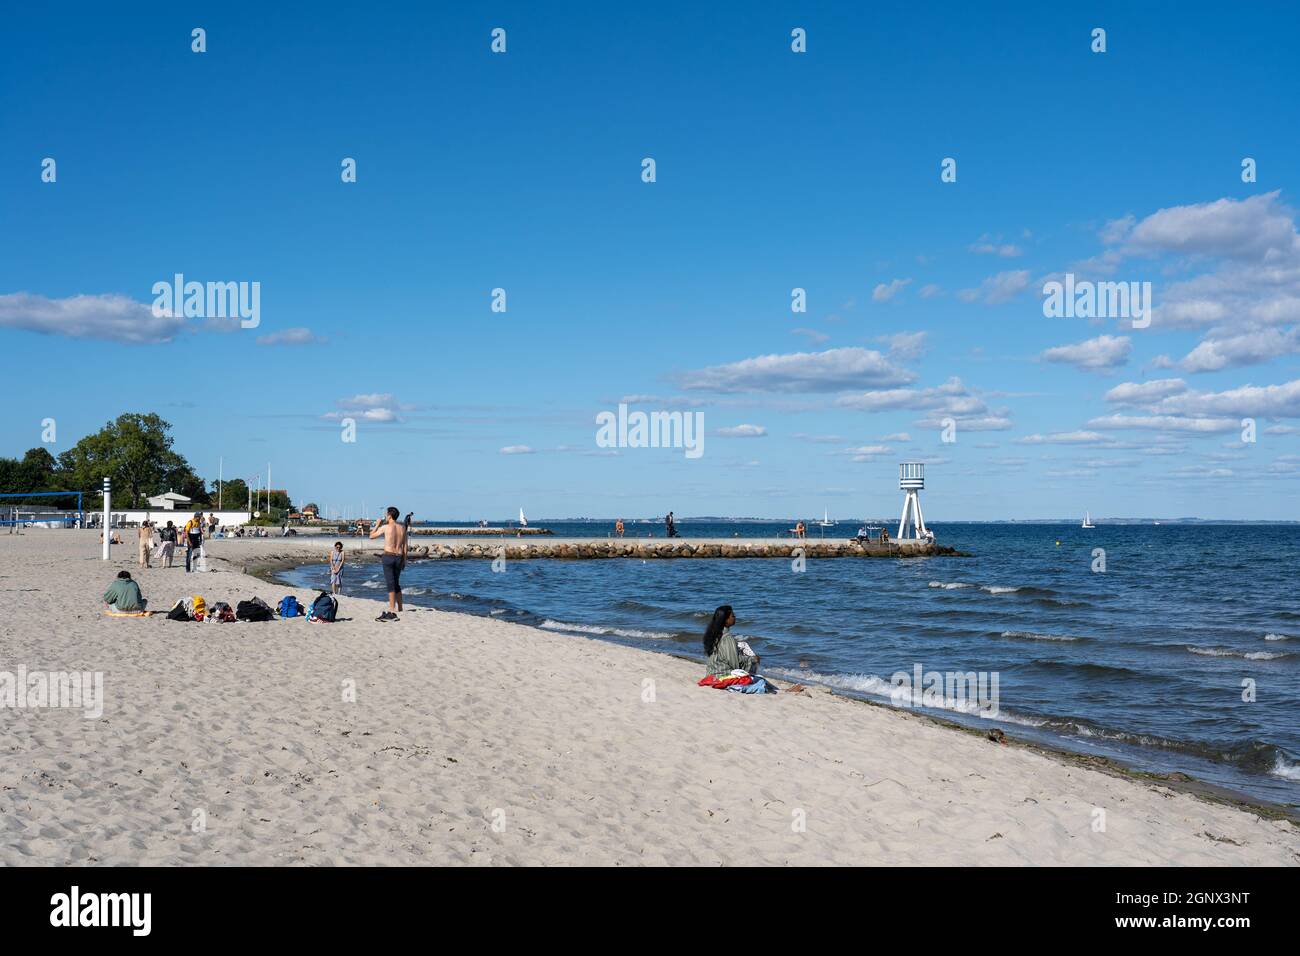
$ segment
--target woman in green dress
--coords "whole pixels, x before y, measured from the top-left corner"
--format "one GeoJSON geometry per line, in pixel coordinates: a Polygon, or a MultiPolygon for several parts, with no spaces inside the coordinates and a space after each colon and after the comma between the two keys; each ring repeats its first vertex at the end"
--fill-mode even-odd
{"type": "Polygon", "coordinates": [[[747,643],[740,648],[728,629],[737,622],[732,607],[724,604],[716,609],[704,635],[703,644],[707,659],[707,673],[714,676],[725,677],[735,670],[743,670],[752,675],[756,673],[759,662],[758,656],[750,653],[747,643]]]}

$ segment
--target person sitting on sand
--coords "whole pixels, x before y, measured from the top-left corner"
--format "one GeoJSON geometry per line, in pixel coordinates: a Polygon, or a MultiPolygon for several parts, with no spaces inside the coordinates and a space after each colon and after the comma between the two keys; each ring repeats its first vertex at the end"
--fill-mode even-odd
{"type": "Polygon", "coordinates": [[[752,675],[757,672],[759,658],[745,641],[737,642],[731,635],[729,629],[737,622],[732,607],[727,605],[717,607],[705,631],[703,645],[707,660],[707,673],[714,676],[728,676],[735,670],[743,670],[752,675]]]}
{"type": "Polygon", "coordinates": [[[620,518],[616,520],[615,529],[615,533],[618,538],[623,538],[625,533],[625,528],[623,520],[620,518]]]}
{"type": "Polygon", "coordinates": [[[103,600],[110,610],[120,612],[136,612],[146,610],[147,602],[141,593],[139,586],[131,577],[130,573],[124,570],[120,572],[103,596],[103,600]]]}
{"type": "Polygon", "coordinates": [[[799,539],[806,539],[806,526],[804,520],[799,520],[796,525],[795,530],[794,528],[795,536],[799,539]]]}
{"type": "Polygon", "coordinates": [[[344,553],[342,541],[336,541],[329,557],[329,564],[331,593],[336,595],[341,592],[341,576],[344,565],[344,553]]]}

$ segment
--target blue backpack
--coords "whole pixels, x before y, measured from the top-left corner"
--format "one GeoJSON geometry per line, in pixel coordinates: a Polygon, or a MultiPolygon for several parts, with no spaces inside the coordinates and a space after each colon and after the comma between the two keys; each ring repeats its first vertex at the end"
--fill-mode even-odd
{"type": "Polygon", "coordinates": [[[283,597],[279,605],[278,612],[282,619],[300,616],[303,612],[296,597],[292,595],[283,597]]]}

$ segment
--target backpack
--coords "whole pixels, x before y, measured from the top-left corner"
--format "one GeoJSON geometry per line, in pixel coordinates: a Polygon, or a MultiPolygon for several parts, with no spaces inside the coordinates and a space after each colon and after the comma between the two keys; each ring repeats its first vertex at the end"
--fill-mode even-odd
{"type": "Polygon", "coordinates": [[[166,616],[166,620],[181,621],[191,621],[192,619],[187,608],[184,599],[179,599],[173,606],[166,616]]]}
{"type": "Polygon", "coordinates": [[[237,620],[244,621],[259,622],[270,621],[274,619],[274,612],[266,603],[259,598],[254,597],[250,600],[238,602],[235,612],[237,620]]]}
{"type": "Polygon", "coordinates": [[[328,623],[335,622],[338,608],[338,602],[333,596],[323,590],[313,602],[309,613],[308,620],[314,622],[324,622],[328,623]]]}
{"type": "Polygon", "coordinates": [[[234,622],[236,619],[234,612],[230,605],[224,602],[215,602],[210,611],[209,620],[219,622],[234,622]]]}
{"type": "Polygon", "coordinates": [[[278,612],[281,618],[290,618],[298,616],[304,613],[295,595],[286,595],[281,601],[279,605],[278,612]]]}
{"type": "Polygon", "coordinates": [[[206,615],[206,605],[204,599],[201,595],[193,595],[190,603],[189,610],[193,620],[198,622],[202,622],[206,615]]]}

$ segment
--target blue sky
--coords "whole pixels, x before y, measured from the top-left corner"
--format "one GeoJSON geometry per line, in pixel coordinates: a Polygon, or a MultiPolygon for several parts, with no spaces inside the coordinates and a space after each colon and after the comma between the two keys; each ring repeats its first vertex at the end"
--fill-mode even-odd
{"type": "Polygon", "coordinates": [[[0,25],[0,346],[7,354],[0,454],[39,445],[42,418],[58,421],[56,454],[121,411],[156,410],[174,424],[178,448],[205,477],[253,477],[271,464],[276,486],[337,510],[392,503],[426,516],[594,516],[684,514],[883,516],[898,512],[897,462],[929,462],[928,520],[1101,516],[1300,517],[1300,241],[1296,235],[1300,16],[1283,5],[1121,4],[658,4],[614,13],[595,4],[347,5],[163,4],[8,9],[0,25]],[[260,326],[250,330],[151,315],[152,285],[182,272],[188,280],[260,282],[260,326]],[[597,447],[595,416],[631,396],[634,409],[703,411],[706,451],[597,447]],[[1042,284],[1068,272],[1088,281],[1152,282],[1154,321],[1044,317],[1042,284]],[[343,157],[357,160],[357,183],[340,182],[343,157]],[[791,289],[807,290],[807,313],[791,312],[791,289]],[[207,53],[191,52],[192,28],[207,30],[207,53]],[[507,53],[489,51],[494,27],[506,29],[507,53]],[[343,417],[358,421],[356,443],[339,439],[343,417]],[[940,182],[940,162],[957,160],[957,182],[940,182]],[[793,28],[807,30],[807,53],[791,52],[793,28]],[[1106,53],[1091,52],[1093,27],[1106,29],[1106,53]],[[492,289],[506,289],[507,312],[490,310],[492,289]],[[1242,158],[1257,161],[1257,182],[1242,182],[1242,158]],[[1257,419],[1256,441],[1241,441],[1243,417],[1257,419]],[[43,158],[56,159],[57,181],[41,182],[43,158]],[[656,182],[641,181],[642,158],[656,160],[656,182]]]}

